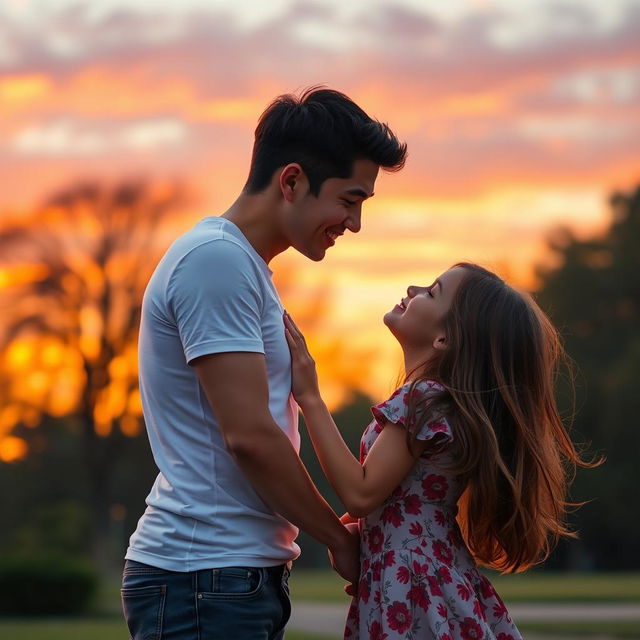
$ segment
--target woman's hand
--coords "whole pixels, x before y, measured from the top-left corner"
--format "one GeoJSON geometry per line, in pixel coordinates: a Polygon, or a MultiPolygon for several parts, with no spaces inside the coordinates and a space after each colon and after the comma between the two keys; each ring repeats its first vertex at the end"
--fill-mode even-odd
{"type": "Polygon", "coordinates": [[[308,350],[304,336],[286,311],[283,316],[285,328],[285,334],[291,354],[292,366],[292,392],[297,403],[302,407],[305,402],[316,400],[320,397],[315,363],[308,350]]]}

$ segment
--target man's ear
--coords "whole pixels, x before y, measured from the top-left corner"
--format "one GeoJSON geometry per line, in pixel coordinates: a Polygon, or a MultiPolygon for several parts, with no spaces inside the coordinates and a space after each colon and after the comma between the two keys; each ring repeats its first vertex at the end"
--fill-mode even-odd
{"type": "Polygon", "coordinates": [[[302,183],[307,180],[302,167],[297,163],[289,163],[280,171],[279,178],[279,187],[284,200],[288,202],[293,202],[296,197],[300,194],[302,183]]]}
{"type": "Polygon", "coordinates": [[[444,350],[448,347],[448,343],[444,334],[442,334],[435,338],[432,345],[434,349],[440,351],[444,350]]]}

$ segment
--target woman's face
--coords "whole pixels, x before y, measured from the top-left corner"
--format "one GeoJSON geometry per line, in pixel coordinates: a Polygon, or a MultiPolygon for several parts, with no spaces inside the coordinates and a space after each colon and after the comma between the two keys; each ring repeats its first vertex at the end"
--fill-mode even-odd
{"type": "Polygon", "coordinates": [[[441,275],[429,286],[418,286],[412,285],[407,288],[407,295],[390,311],[385,314],[384,319],[385,324],[400,343],[403,348],[422,349],[443,348],[446,344],[443,321],[446,314],[450,308],[457,290],[465,275],[465,269],[461,267],[454,267],[441,275]]]}

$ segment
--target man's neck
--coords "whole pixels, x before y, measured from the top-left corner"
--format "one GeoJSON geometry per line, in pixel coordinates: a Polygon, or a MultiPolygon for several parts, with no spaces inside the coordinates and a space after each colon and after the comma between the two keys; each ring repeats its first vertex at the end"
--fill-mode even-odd
{"type": "Polygon", "coordinates": [[[222,216],[235,224],[242,232],[248,241],[267,264],[277,255],[289,248],[289,244],[280,232],[277,222],[276,212],[277,204],[273,202],[268,193],[264,192],[252,195],[242,193],[222,216]]]}

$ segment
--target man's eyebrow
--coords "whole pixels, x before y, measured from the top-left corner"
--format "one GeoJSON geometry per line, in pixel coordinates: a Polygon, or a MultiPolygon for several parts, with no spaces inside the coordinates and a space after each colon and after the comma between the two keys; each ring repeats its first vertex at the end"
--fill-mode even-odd
{"type": "Polygon", "coordinates": [[[376,193],[367,194],[363,189],[357,188],[350,188],[345,190],[346,194],[355,196],[360,197],[364,200],[374,196],[376,193]]]}

